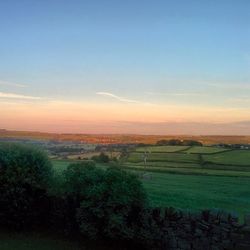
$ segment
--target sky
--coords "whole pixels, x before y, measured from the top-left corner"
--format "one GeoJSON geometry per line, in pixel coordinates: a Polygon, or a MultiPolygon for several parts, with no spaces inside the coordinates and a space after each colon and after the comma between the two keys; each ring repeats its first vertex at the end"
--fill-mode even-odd
{"type": "Polygon", "coordinates": [[[45,0],[41,1],[27,0],[0,1],[0,128],[8,129],[65,133],[126,133],[149,134],[228,134],[233,135],[250,134],[250,0],[171,0],[129,0],[123,1],[103,0],[45,0]]]}

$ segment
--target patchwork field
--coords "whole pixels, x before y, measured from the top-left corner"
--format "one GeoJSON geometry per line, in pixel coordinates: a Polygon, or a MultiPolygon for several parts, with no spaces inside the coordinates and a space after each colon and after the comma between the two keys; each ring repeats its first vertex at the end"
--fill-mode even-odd
{"type": "MultiPolygon", "coordinates": [[[[225,150],[220,148],[206,147],[183,147],[173,146],[173,148],[166,146],[161,147],[157,146],[146,150],[142,148],[138,148],[122,160],[122,167],[139,175],[148,194],[152,205],[157,206],[171,206],[180,208],[193,210],[217,208],[235,212],[242,218],[245,214],[250,212],[250,150],[225,150]],[[143,156],[145,151],[149,152],[146,165],[144,165],[143,156]],[[144,173],[151,178],[142,178],[144,173]]],[[[71,161],[54,161],[54,168],[59,174],[71,161]]],[[[107,166],[99,165],[102,168],[107,166]]]]}
{"type": "Polygon", "coordinates": [[[150,152],[154,153],[161,152],[167,152],[165,153],[171,152],[169,153],[173,152],[177,152],[189,149],[191,147],[187,146],[151,146],[147,147],[138,147],[136,150],[136,152],[150,152]]]}
{"type": "Polygon", "coordinates": [[[189,147],[189,149],[185,150],[185,153],[196,154],[211,154],[223,152],[230,151],[230,149],[218,148],[214,147],[210,147],[202,146],[203,147],[197,146],[193,146],[195,147],[189,147]]]}
{"type": "Polygon", "coordinates": [[[151,146],[149,152],[148,147],[143,148],[141,147],[132,152],[129,153],[126,159],[123,159],[123,167],[129,169],[134,169],[155,172],[178,173],[185,174],[225,176],[246,177],[250,177],[250,150],[231,150],[222,148],[210,147],[202,147],[196,146],[192,147],[174,146],[171,150],[171,146],[151,146]],[[146,151],[146,165],[144,161],[145,155],[146,151]]]}
{"type": "MultiPolygon", "coordinates": [[[[195,163],[199,161],[198,155],[193,154],[189,154],[177,153],[173,152],[175,153],[149,153],[147,158],[147,162],[174,162],[195,163]]],[[[134,152],[130,154],[127,160],[127,162],[137,163],[143,161],[143,157],[144,153],[142,153],[134,152]]]]}

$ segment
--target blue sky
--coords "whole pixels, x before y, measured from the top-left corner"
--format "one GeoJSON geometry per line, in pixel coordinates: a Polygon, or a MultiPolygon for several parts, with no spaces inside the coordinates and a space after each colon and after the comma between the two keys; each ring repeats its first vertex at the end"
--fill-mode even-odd
{"type": "Polygon", "coordinates": [[[41,1],[11,0],[0,2],[0,94],[0,101],[23,99],[36,102],[39,98],[60,101],[101,103],[128,103],[184,106],[192,108],[201,107],[213,109],[230,108],[246,114],[234,120],[248,120],[250,103],[250,0],[174,1],[108,1],[83,1],[45,0],[41,1]]]}

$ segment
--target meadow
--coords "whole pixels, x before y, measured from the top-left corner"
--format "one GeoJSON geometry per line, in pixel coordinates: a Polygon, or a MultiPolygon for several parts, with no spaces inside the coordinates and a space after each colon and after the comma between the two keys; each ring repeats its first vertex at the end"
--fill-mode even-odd
{"type": "MultiPolygon", "coordinates": [[[[121,160],[121,167],[139,175],[148,194],[150,201],[153,206],[171,206],[183,209],[195,210],[216,208],[233,212],[238,214],[242,219],[245,214],[250,212],[250,150],[234,150],[212,147],[207,147],[169,146],[152,146],[150,147],[140,147],[131,152],[121,160]],[[147,162],[144,166],[143,158],[144,152],[148,152],[147,162]],[[143,178],[144,173],[152,178],[143,178]]],[[[59,174],[71,161],[53,161],[54,167],[59,174]]],[[[106,166],[99,164],[100,167],[106,166]]]]}
{"type": "Polygon", "coordinates": [[[123,161],[123,167],[136,173],[150,173],[151,179],[143,179],[143,183],[149,196],[150,200],[154,206],[171,206],[183,209],[197,210],[198,209],[217,208],[236,212],[242,218],[245,214],[250,212],[250,150],[235,150],[205,146],[201,147],[197,146],[190,147],[180,146],[153,146],[149,147],[141,147],[129,153],[123,161]],[[143,160],[144,152],[147,154],[146,165],[143,160]]]}

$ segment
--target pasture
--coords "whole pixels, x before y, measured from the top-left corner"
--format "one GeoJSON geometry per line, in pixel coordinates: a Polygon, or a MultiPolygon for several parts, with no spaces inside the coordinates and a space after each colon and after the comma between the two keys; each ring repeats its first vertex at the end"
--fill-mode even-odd
{"type": "Polygon", "coordinates": [[[166,152],[164,153],[178,152],[189,149],[191,147],[187,146],[150,146],[146,147],[140,147],[136,148],[136,152],[150,152],[155,153],[159,152],[157,153],[166,152]]]}
{"type": "Polygon", "coordinates": [[[160,173],[151,173],[153,179],[149,180],[143,180],[144,187],[145,187],[149,196],[150,200],[154,206],[171,206],[183,209],[195,210],[200,209],[216,208],[225,210],[235,212],[242,218],[244,214],[250,212],[250,178],[239,177],[235,178],[235,177],[191,175],[160,173]]]}
{"type": "Polygon", "coordinates": [[[198,209],[215,208],[238,212],[241,218],[244,214],[250,212],[250,150],[235,150],[213,147],[203,147],[195,146],[191,147],[179,146],[151,146],[153,147],[138,148],[134,151],[129,153],[123,164],[124,168],[137,173],[150,173],[153,179],[147,180],[142,180],[153,206],[170,206],[194,210],[198,209]],[[143,163],[144,152],[148,152],[146,164],[143,163]]]}
{"type": "MultiPolygon", "coordinates": [[[[152,172],[189,174],[193,174],[221,176],[250,177],[250,150],[234,150],[212,147],[202,147],[196,146],[183,148],[183,146],[174,146],[171,151],[170,146],[155,146],[155,151],[153,145],[146,155],[146,164],[144,164],[144,152],[141,147],[139,152],[137,149],[129,153],[126,159],[123,159],[123,166],[128,169],[146,170],[152,172]],[[168,152],[163,151],[167,148],[168,152]],[[176,149],[180,147],[180,150],[176,149]]],[[[149,147],[145,147],[146,150],[149,147]]]]}
{"type": "MultiPolygon", "coordinates": [[[[143,148],[138,148],[128,154],[121,162],[124,169],[132,171],[140,176],[146,172],[152,176],[151,180],[142,178],[141,179],[149,197],[150,201],[153,206],[171,206],[183,209],[195,210],[216,208],[237,212],[242,219],[244,214],[250,212],[250,151],[242,150],[226,150],[221,148],[205,147],[193,147],[173,146],[172,150],[170,146],[156,146],[143,151],[143,148]],[[143,162],[143,155],[145,151],[149,151],[146,166],[143,162]]],[[[71,161],[53,161],[54,167],[59,174],[71,161]]],[[[107,167],[103,165],[98,165],[101,167],[107,167]]]]}

